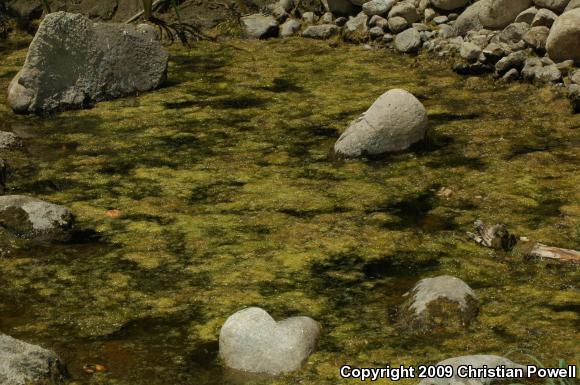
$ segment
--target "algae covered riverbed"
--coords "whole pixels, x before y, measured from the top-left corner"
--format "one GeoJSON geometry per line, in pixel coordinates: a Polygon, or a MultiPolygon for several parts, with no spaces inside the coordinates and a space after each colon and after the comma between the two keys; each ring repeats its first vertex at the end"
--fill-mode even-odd
{"type": "MultiPolygon", "coordinates": [[[[329,47],[328,43],[292,39],[285,41],[198,42],[191,50],[173,47],[168,84],[160,90],[46,118],[15,116],[6,106],[4,94],[0,96],[1,129],[13,131],[24,137],[25,148],[3,154],[12,166],[9,192],[27,194],[70,207],[77,214],[80,228],[72,243],[53,245],[7,241],[0,258],[0,331],[53,349],[68,361],[71,373],[79,383],[106,384],[331,384],[352,382],[338,379],[340,365],[367,366],[432,363],[458,355],[526,350],[551,367],[561,358],[577,364],[579,348],[580,275],[576,266],[524,260],[519,255],[496,252],[470,243],[465,236],[476,219],[506,223],[515,233],[565,248],[580,249],[580,115],[570,115],[568,103],[552,89],[521,84],[501,85],[487,79],[458,77],[443,64],[424,57],[406,57],[356,46],[329,47]],[[224,370],[216,356],[219,329],[228,316],[247,306],[261,306],[277,318],[307,314],[324,326],[319,346],[303,370],[274,378],[247,378],[224,370]],[[382,93],[391,88],[405,88],[420,98],[430,114],[430,142],[409,152],[376,159],[346,161],[333,158],[331,149],[339,134],[382,93]],[[418,279],[443,274],[457,275],[475,289],[482,304],[477,321],[463,332],[441,333],[419,338],[402,334],[394,321],[402,296],[418,279]],[[102,364],[108,371],[90,376],[82,372],[83,364],[102,364]]],[[[27,52],[22,48],[5,48],[0,63],[0,87],[5,88],[21,65],[27,52]]]]}

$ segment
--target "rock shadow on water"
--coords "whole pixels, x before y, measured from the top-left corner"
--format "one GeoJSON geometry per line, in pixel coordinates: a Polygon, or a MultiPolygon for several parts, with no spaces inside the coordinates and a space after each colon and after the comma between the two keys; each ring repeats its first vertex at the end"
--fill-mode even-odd
{"type": "Polygon", "coordinates": [[[258,89],[271,92],[278,93],[298,93],[302,94],[307,92],[303,87],[298,86],[295,80],[290,79],[286,78],[275,78],[271,85],[259,87],[258,89]]]}
{"type": "Polygon", "coordinates": [[[203,99],[199,100],[193,100],[177,102],[168,102],[164,103],[164,106],[169,109],[180,109],[194,107],[202,107],[200,108],[208,107],[218,109],[246,109],[263,107],[269,103],[269,99],[247,95],[245,96],[236,96],[228,98],[203,99]]]}
{"type": "Polygon", "coordinates": [[[385,212],[397,216],[399,220],[395,222],[387,222],[382,224],[381,227],[391,230],[412,229],[418,229],[427,232],[449,231],[456,230],[458,226],[452,218],[431,213],[436,207],[438,200],[435,192],[437,188],[431,188],[424,191],[395,202],[387,202],[381,207],[376,207],[371,210],[366,210],[369,212],[385,212]]]}

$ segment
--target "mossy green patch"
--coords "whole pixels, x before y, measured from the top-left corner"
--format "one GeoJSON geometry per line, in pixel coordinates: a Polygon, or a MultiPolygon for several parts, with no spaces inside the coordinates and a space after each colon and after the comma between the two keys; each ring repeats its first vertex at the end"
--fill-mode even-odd
{"type": "MultiPolygon", "coordinates": [[[[458,77],[443,65],[420,56],[412,58],[350,45],[331,46],[324,41],[292,40],[199,42],[190,50],[173,46],[167,87],[133,97],[100,103],[91,110],[73,111],[42,119],[12,115],[0,94],[0,127],[24,135],[26,148],[1,154],[11,163],[10,193],[28,194],[71,207],[78,217],[80,233],[67,245],[28,244],[2,237],[12,244],[0,253],[0,329],[9,334],[53,347],[67,359],[74,377],[93,384],[224,384],[242,381],[239,376],[224,370],[216,357],[219,328],[228,316],[247,306],[261,306],[277,318],[306,314],[321,322],[324,330],[319,348],[302,371],[275,378],[243,378],[248,384],[324,384],[351,383],[337,378],[340,365],[424,364],[459,355],[526,349],[549,365],[561,357],[573,362],[578,353],[578,269],[574,266],[535,261],[478,247],[464,237],[475,219],[505,223],[516,233],[559,247],[580,248],[579,172],[580,116],[571,116],[566,102],[551,88],[538,89],[526,84],[498,85],[487,79],[458,77]],[[411,91],[425,103],[430,119],[429,142],[410,151],[374,159],[343,161],[332,156],[332,146],[341,132],[383,92],[396,87],[411,91]],[[449,273],[463,279],[477,291],[482,311],[469,328],[462,333],[415,337],[402,335],[395,322],[403,296],[421,278],[449,273]],[[82,365],[95,362],[107,366],[109,373],[88,378],[82,372],[82,365]]],[[[26,56],[21,48],[6,51],[0,64],[0,87],[6,87],[26,56]]]]}

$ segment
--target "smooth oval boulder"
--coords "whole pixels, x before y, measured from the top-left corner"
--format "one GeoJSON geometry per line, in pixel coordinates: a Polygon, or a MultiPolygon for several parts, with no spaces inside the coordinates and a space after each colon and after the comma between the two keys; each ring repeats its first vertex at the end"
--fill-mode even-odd
{"type": "Polygon", "coordinates": [[[62,241],[67,240],[74,225],[74,215],[68,208],[43,201],[35,198],[19,195],[8,195],[4,196],[0,196],[0,226],[16,236],[27,239],[58,240],[62,241]]]}
{"type": "Polygon", "coordinates": [[[43,114],[55,111],[88,107],[99,101],[132,95],[157,88],[166,80],[168,60],[168,54],[160,42],[137,30],[135,26],[125,24],[103,23],[95,23],[83,15],[63,12],[54,12],[44,18],[31,44],[23,67],[10,84],[8,92],[8,103],[15,112],[43,114]]]}
{"type": "Polygon", "coordinates": [[[557,18],[550,31],[546,44],[546,49],[550,58],[556,62],[560,62],[571,59],[578,65],[580,65],[580,7],[566,12],[557,18]]]}
{"type": "Polygon", "coordinates": [[[13,385],[36,384],[40,383],[45,384],[59,383],[69,377],[66,367],[61,362],[55,353],[39,346],[34,345],[18,340],[4,334],[0,334],[0,384],[5,385],[13,385]]]}
{"type": "MultiPolygon", "coordinates": [[[[501,366],[512,369],[522,369],[525,375],[526,366],[515,363],[508,359],[500,356],[492,355],[470,355],[450,358],[439,362],[435,366],[453,366],[453,376],[450,378],[435,377],[431,378],[426,378],[420,381],[418,385],[490,385],[505,379],[497,376],[492,376],[473,378],[461,378],[458,374],[458,368],[461,366],[470,366],[475,369],[484,368],[495,368],[501,366]]],[[[511,378],[509,380],[513,381],[515,379],[511,378]]]]}
{"type": "Polygon", "coordinates": [[[320,335],[321,329],[319,323],[308,317],[293,317],[277,322],[264,310],[256,307],[252,307],[237,312],[228,318],[222,327],[219,339],[219,353],[226,366],[233,369],[249,372],[275,375],[300,369],[306,362],[309,356],[314,350],[320,335]]]}
{"type": "Polygon", "coordinates": [[[468,325],[477,316],[479,308],[477,297],[471,288],[464,282],[458,278],[451,276],[440,276],[432,278],[427,278],[418,282],[411,291],[405,294],[407,299],[400,309],[400,324],[409,331],[422,333],[453,329],[461,329],[468,325]]]}
{"type": "Polygon", "coordinates": [[[490,0],[482,7],[480,15],[480,21],[485,28],[492,29],[501,29],[512,23],[521,12],[529,8],[532,4],[532,0],[490,0]]]}
{"type": "Polygon", "coordinates": [[[482,30],[483,26],[480,20],[480,15],[484,8],[490,0],[481,0],[466,8],[464,12],[459,15],[454,25],[455,30],[459,36],[464,36],[470,31],[477,31],[482,30]]]}
{"type": "Polygon", "coordinates": [[[465,6],[469,4],[469,0],[431,0],[431,4],[436,8],[449,11],[457,9],[465,6]]]}
{"type": "Polygon", "coordinates": [[[568,4],[569,4],[570,0],[533,0],[535,5],[539,8],[546,8],[551,10],[557,13],[562,13],[565,9],[568,4]]]}
{"type": "Polygon", "coordinates": [[[392,89],[380,96],[367,111],[362,114],[359,118],[352,122],[345,132],[339,138],[334,147],[335,153],[340,156],[351,157],[358,157],[368,155],[375,155],[406,150],[413,144],[419,142],[425,138],[428,121],[427,113],[424,107],[418,99],[410,93],[401,89],[392,89]]]}

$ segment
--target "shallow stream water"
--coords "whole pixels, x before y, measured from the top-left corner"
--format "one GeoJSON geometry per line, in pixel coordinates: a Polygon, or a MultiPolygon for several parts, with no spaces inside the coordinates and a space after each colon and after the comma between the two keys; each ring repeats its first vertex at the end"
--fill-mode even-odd
{"type": "MultiPolygon", "coordinates": [[[[556,90],[517,83],[503,86],[489,79],[457,77],[445,64],[426,57],[407,57],[357,46],[330,47],[326,42],[292,40],[259,42],[235,40],[220,43],[202,42],[190,49],[172,47],[168,84],[160,90],[46,118],[12,115],[0,92],[0,128],[24,136],[25,148],[2,154],[13,166],[9,192],[33,195],[74,209],[80,226],[72,243],[56,245],[15,242],[0,255],[0,332],[54,349],[68,361],[69,369],[80,384],[332,384],[353,382],[337,378],[340,365],[374,366],[433,363],[452,356],[481,353],[502,354],[512,350],[529,352],[547,365],[555,366],[560,358],[579,363],[580,272],[572,265],[524,260],[520,255],[487,250],[469,242],[465,236],[476,219],[506,223],[514,233],[560,247],[580,249],[580,115],[573,116],[565,99],[556,90]],[[217,356],[218,330],[228,316],[246,306],[260,306],[277,318],[306,314],[322,323],[324,331],[318,348],[302,371],[274,378],[248,378],[223,370],[217,356]],[[332,157],[332,146],[342,131],[381,94],[391,88],[405,88],[420,98],[430,114],[429,142],[408,152],[375,159],[345,161],[332,157]],[[456,275],[475,289],[482,304],[477,321],[463,332],[407,337],[395,324],[397,304],[418,279],[443,274],[456,275]],[[89,376],[81,369],[85,363],[105,365],[107,372],[89,376]]],[[[1,47],[0,88],[4,90],[24,61],[26,44],[1,47]]],[[[522,363],[530,359],[515,355],[522,363]]]]}

